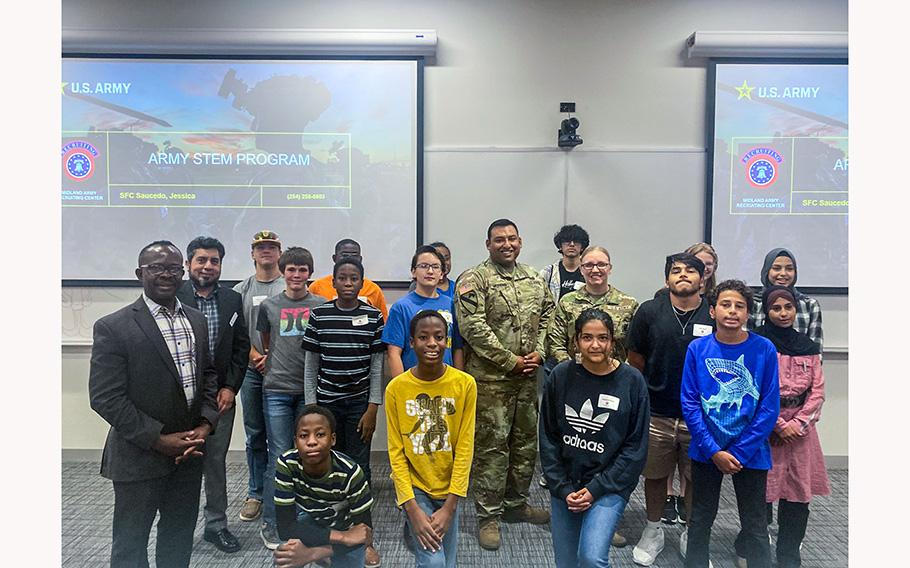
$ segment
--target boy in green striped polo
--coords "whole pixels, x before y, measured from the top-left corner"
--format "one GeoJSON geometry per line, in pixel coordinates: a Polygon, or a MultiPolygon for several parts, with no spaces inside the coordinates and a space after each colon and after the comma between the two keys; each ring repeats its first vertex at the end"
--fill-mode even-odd
{"type": "Polygon", "coordinates": [[[305,407],[297,422],[295,430],[295,447],[282,454],[277,461],[274,497],[278,534],[284,541],[274,553],[276,565],[283,568],[296,567],[330,557],[333,568],[360,568],[364,566],[366,545],[371,539],[371,510],[373,501],[365,474],[361,467],[349,457],[332,449],[335,442],[335,419],[331,412],[320,406],[312,404],[305,407]]]}

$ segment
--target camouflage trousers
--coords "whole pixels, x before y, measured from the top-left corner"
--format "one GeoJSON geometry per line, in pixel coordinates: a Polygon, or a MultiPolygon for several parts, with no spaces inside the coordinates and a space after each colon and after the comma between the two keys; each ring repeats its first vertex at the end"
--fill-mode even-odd
{"type": "Polygon", "coordinates": [[[538,402],[537,391],[537,382],[534,377],[524,378],[511,378],[500,381],[477,381],[477,398],[474,449],[471,477],[477,515],[479,520],[500,516],[504,511],[523,507],[528,501],[530,483],[534,473],[537,451],[538,402]]]}

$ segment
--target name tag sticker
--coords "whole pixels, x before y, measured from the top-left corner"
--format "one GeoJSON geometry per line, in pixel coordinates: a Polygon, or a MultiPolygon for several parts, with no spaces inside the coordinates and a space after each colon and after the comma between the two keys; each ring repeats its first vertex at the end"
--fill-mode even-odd
{"type": "Polygon", "coordinates": [[[614,396],[604,394],[600,394],[598,400],[598,408],[605,408],[611,410],[618,410],[619,403],[619,399],[614,396]]]}
{"type": "Polygon", "coordinates": [[[453,322],[452,314],[449,311],[445,310],[438,310],[438,312],[444,319],[448,324],[452,324],[453,322]]]}
{"type": "Polygon", "coordinates": [[[258,306],[269,296],[265,295],[261,295],[257,296],[253,296],[252,298],[252,302],[253,306],[258,306]]]}
{"type": "Polygon", "coordinates": [[[233,326],[236,321],[238,317],[238,313],[236,311],[232,316],[229,323],[229,326],[233,326]]]}
{"type": "Polygon", "coordinates": [[[363,315],[355,317],[352,320],[352,325],[355,326],[363,326],[367,324],[368,322],[368,316],[366,315],[363,315]]]}
{"type": "Polygon", "coordinates": [[[706,336],[712,334],[712,328],[710,325],[698,324],[693,324],[693,336],[698,337],[706,336]]]}

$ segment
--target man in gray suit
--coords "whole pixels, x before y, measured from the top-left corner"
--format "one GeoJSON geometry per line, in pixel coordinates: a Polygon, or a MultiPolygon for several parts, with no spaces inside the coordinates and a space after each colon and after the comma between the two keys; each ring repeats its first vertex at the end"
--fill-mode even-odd
{"type": "Polygon", "coordinates": [[[156,514],[160,513],[157,535],[156,564],[160,567],[188,567],[199,504],[205,439],[217,425],[217,374],[210,358],[206,320],[198,310],[182,305],[175,297],[184,271],[182,254],[170,241],[155,241],[142,249],[135,274],[143,286],[143,295],[135,302],[95,322],[89,383],[90,406],[111,425],[104,448],[100,473],[113,482],[115,498],[113,522],[112,568],[148,566],[147,547],[149,533],[156,514]]]}

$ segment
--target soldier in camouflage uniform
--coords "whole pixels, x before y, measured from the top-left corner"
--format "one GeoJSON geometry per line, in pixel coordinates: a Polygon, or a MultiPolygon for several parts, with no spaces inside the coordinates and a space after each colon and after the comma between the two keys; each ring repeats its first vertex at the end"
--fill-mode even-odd
{"type": "Polygon", "coordinates": [[[625,338],[634,313],[639,305],[636,299],[622,292],[607,282],[612,266],[608,251],[602,247],[590,246],[581,255],[581,270],[586,282],[584,287],[563,296],[558,303],[548,329],[547,340],[548,355],[559,362],[575,358],[575,321],[583,310],[589,308],[598,308],[609,314],[613,321],[615,328],[613,357],[622,362],[626,360],[627,354],[625,338]]]}
{"type": "Polygon", "coordinates": [[[529,486],[536,462],[538,409],[536,371],[543,361],[545,334],[554,305],[551,293],[542,279],[532,267],[516,262],[522,244],[515,223],[502,218],[490,225],[486,245],[491,256],[481,264],[464,272],[456,283],[455,308],[460,330],[465,343],[465,371],[475,377],[477,384],[477,409],[472,479],[475,502],[480,527],[478,540],[483,548],[494,550],[500,547],[499,521],[543,524],[549,521],[549,511],[528,505],[529,486]]]}

